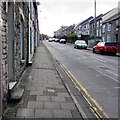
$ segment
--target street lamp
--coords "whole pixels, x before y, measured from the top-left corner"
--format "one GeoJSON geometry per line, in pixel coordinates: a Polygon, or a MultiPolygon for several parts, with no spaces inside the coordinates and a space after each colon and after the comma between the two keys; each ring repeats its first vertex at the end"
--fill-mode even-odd
{"type": "Polygon", "coordinates": [[[94,44],[96,44],[96,0],[94,2],[94,44]]]}

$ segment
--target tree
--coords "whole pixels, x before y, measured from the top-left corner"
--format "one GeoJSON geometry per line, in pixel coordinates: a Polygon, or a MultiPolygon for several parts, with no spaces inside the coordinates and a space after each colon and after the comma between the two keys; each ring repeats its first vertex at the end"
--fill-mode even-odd
{"type": "Polygon", "coordinates": [[[68,38],[68,40],[72,43],[74,43],[78,38],[77,34],[76,33],[72,33],[68,38]]]}

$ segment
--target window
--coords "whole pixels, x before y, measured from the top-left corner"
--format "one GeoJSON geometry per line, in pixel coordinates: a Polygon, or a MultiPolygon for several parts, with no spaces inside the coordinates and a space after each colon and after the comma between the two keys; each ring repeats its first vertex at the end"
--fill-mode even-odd
{"type": "Polygon", "coordinates": [[[116,21],[116,31],[120,30],[119,29],[119,24],[117,19],[116,21]]]}
{"type": "Polygon", "coordinates": [[[111,37],[109,33],[107,36],[107,41],[110,42],[111,41],[111,37]]]}
{"type": "Polygon", "coordinates": [[[99,36],[101,36],[101,29],[100,28],[99,33],[100,31],[99,36]]]}
{"type": "Polygon", "coordinates": [[[103,34],[102,39],[103,43],[105,40],[105,36],[103,34]]]}
{"type": "Polygon", "coordinates": [[[97,27],[99,27],[99,21],[97,21],[97,27]]]}
{"type": "Polygon", "coordinates": [[[105,43],[101,42],[100,46],[104,46],[104,44],[105,43]]]}
{"type": "Polygon", "coordinates": [[[108,23],[107,26],[107,31],[111,31],[111,24],[108,23]]]}
{"type": "Polygon", "coordinates": [[[95,35],[99,36],[99,30],[97,30],[97,34],[95,35]]]}
{"type": "Polygon", "coordinates": [[[102,31],[104,34],[105,30],[105,23],[102,27],[102,31]]]}
{"type": "Polygon", "coordinates": [[[100,26],[102,26],[102,20],[100,20],[100,26]]]}
{"type": "Polygon", "coordinates": [[[116,43],[105,43],[105,46],[116,46],[116,43]]]}

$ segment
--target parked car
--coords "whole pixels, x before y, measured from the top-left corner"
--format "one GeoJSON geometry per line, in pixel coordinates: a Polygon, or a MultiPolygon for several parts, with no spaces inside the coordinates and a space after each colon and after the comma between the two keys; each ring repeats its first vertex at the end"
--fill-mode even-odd
{"type": "Polygon", "coordinates": [[[80,48],[87,49],[87,43],[83,40],[76,40],[74,44],[74,48],[80,48]]]}
{"type": "Polygon", "coordinates": [[[56,42],[60,42],[60,39],[56,38],[55,41],[56,42]]]}
{"type": "Polygon", "coordinates": [[[64,39],[60,39],[60,43],[62,43],[66,44],[66,40],[64,39]]]}
{"type": "Polygon", "coordinates": [[[98,53],[102,54],[107,53],[111,53],[115,55],[116,55],[117,51],[118,51],[117,46],[115,42],[100,42],[95,46],[93,48],[93,53],[98,53]]]}
{"type": "Polygon", "coordinates": [[[48,41],[51,42],[54,40],[51,38],[50,37],[48,41]]]}
{"type": "Polygon", "coordinates": [[[55,41],[56,38],[52,38],[52,41],[55,41]]]}

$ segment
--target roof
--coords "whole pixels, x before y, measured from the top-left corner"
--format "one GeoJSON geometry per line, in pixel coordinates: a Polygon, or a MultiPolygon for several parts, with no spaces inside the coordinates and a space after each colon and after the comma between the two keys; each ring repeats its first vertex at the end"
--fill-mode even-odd
{"type": "MultiPolygon", "coordinates": [[[[96,20],[102,19],[103,14],[101,14],[96,17],[96,20]]],[[[94,17],[93,20],[92,18],[90,22],[93,22],[95,19],[94,17]]]]}
{"type": "Polygon", "coordinates": [[[80,25],[80,24],[84,24],[85,23],[91,19],[93,19],[93,17],[91,16],[85,20],[82,21],[76,25],[76,27],[80,25]]]}
{"type": "Polygon", "coordinates": [[[119,9],[117,8],[115,8],[113,9],[108,12],[104,14],[102,18],[103,22],[107,21],[109,19],[115,15],[117,15],[119,11],[119,9]]]}

